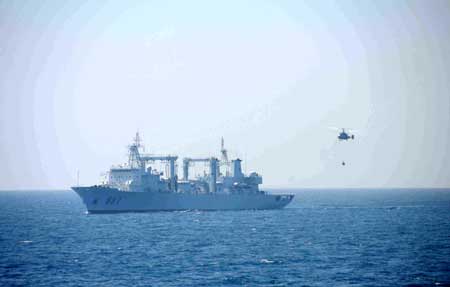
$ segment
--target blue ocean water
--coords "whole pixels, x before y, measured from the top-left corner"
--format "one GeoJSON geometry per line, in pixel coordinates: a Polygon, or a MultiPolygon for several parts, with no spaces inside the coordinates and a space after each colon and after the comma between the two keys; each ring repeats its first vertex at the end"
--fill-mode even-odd
{"type": "MultiPolygon", "coordinates": [[[[289,190],[297,194],[295,200],[284,210],[252,211],[225,211],[205,212],[197,211],[87,215],[80,199],[72,191],[0,191],[0,286],[245,286],[421,286],[450,285],[450,189],[402,189],[380,190],[373,189],[331,190],[311,190],[289,190]]],[[[287,192],[276,189],[272,192],[287,192]]]]}

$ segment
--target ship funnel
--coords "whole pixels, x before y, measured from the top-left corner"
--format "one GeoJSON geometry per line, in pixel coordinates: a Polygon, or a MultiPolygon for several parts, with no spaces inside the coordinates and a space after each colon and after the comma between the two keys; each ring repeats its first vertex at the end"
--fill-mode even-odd
{"type": "Polygon", "coordinates": [[[239,159],[235,159],[237,160],[232,160],[232,176],[235,178],[241,178],[243,175],[241,165],[241,160],[239,159]]]}

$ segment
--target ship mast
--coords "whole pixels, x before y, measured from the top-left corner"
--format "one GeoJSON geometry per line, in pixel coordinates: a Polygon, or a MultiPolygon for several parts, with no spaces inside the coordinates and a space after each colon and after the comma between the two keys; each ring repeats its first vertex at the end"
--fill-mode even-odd
{"type": "Polygon", "coordinates": [[[141,140],[139,134],[139,132],[136,132],[136,135],[134,139],[134,143],[132,143],[129,147],[129,160],[128,164],[130,168],[143,168],[143,164],[140,156],[139,149],[141,146],[141,140]]]}

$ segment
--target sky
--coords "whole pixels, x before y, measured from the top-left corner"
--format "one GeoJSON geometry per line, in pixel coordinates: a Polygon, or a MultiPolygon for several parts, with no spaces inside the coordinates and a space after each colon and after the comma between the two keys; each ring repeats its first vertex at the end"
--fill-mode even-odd
{"type": "Polygon", "coordinates": [[[288,188],[309,187],[450,187],[450,1],[126,1],[0,1],[0,189],[66,189],[76,184],[78,170],[81,185],[96,184],[111,165],[127,161],[127,147],[137,130],[141,133],[147,152],[185,156],[219,156],[220,138],[224,137],[230,156],[242,158],[245,172],[257,171],[263,174],[263,186],[288,188]],[[343,127],[355,129],[355,141],[337,142],[338,133],[328,127],[343,127]]]}

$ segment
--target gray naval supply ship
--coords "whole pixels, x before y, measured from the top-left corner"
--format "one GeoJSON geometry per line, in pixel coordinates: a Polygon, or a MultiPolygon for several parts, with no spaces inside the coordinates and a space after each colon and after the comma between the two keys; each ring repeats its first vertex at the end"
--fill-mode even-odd
{"type": "Polygon", "coordinates": [[[280,209],[290,203],[295,195],[289,194],[270,194],[258,189],[262,181],[262,177],[253,171],[247,176],[243,174],[240,159],[228,160],[227,151],[224,147],[222,138],[221,160],[214,157],[204,158],[183,158],[183,178],[179,181],[176,174],[176,162],[178,157],[173,155],[159,156],[143,153],[138,132],[133,143],[129,147],[129,156],[128,163],[120,166],[112,167],[103,182],[99,185],[85,187],[77,186],[72,188],[82,199],[89,213],[139,212],[181,210],[231,210],[254,209],[280,209]],[[197,162],[204,162],[208,167],[203,176],[199,176],[193,180],[189,178],[190,166],[197,162]],[[168,164],[168,170],[167,175],[151,167],[150,163],[161,162],[168,164]]]}

